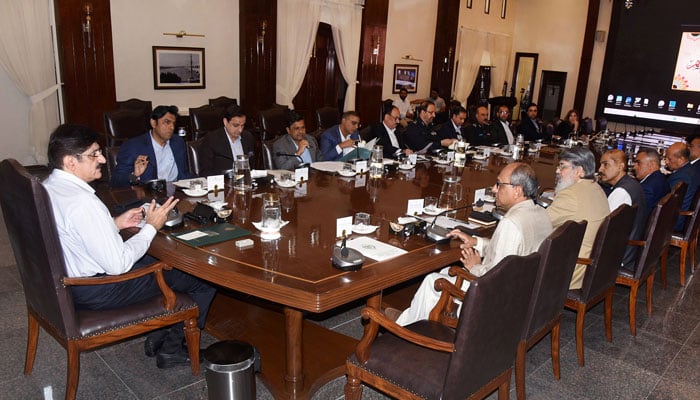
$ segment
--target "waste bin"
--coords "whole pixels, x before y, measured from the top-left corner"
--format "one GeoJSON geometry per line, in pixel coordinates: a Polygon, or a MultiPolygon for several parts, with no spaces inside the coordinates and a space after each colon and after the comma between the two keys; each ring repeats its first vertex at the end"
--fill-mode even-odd
{"type": "Polygon", "coordinates": [[[256,400],[255,368],[257,352],[253,346],[245,342],[229,340],[218,342],[209,346],[203,353],[206,381],[208,390],[208,399],[213,400],[256,400]]]}

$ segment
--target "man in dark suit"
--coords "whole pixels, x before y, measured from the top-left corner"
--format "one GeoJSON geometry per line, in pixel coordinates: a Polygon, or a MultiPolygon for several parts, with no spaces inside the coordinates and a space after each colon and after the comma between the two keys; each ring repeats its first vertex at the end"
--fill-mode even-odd
{"type": "Polygon", "coordinates": [[[494,143],[505,144],[511,145],[516,143],[508,120],[512,111],[505,105],[500,105],[496,111],[497,120],[491,124],[491,132],[494,143]]]}
{"type": "Polygon", "coordinates": [[[685,138],[687,143],[690,153],[689,159],[696,172],[696,174],[700,179],[700,128],[696,128],[694,133],[685,138]]]}
{"type": "Polygon", "coordinates": [[[198,149],[200,166],[200,174],[203,176],[218,175],[225,171],[233,168],[235,156],[242,155],[248,156],[251,160],[254,156],[254,137],[249,131],[245,130],[246,116],[242,109],[237,105],[231,105],[226,110],[222,121],[223,126],[205,135],[201,142],[198,149]]]}
{"type": "Polygon", "coordinates": [[[639,180],[645,195],[647,213],[644,220],[647,220],[652,211],[653,211],[660,200],[671,191],[665,176],[660,171],[660,156],[656,150],[646,148],[640,150],[636,155],[633,168],[634,168],[636,178],[639,180]]]}
{"type": "MultiPolygon", "coordinates": [[[[414,122],[409,124],[406,131],[406,143],[411,150],[416,153],[423,154],[440,148],[443,144],[436,132],[432,132],[432,123],[436,114],[435,104],[431,100],[426,100],[416,107],[416,113],[417,117],[414,122]]],[[[450,144],[453,140],[446,140],[445,146],[450,144]]]]}
{"type": "MultiPolygon", "coordinates": [[[[678,142],[671,145],[666,152],[665,158],[667,169],[674,171],[667,177],[670,188],[673,188],[679,182],[684,182],[688,184],[687,190],[681,206],[681,211],[687,211],[691,209],[692,203],[700,181],[695,171],[694,167],[690,164],[689,159],[690,152],[686,144],[682,142],[678,142]]],[[[684,226],[687,216],[680,216],[677,221],[674,227],[674,231],[678,232],[683,231],[684,226]]]]}
{"type": "Polygon", "coordinates": [[[538,112],[538,105],[532,102],[528,107],[526,112],[527,118],[522,120],[517,130],[517,134],[523,134],[525,141],[551,140],[544,131],[540,122],[537,118],[538,112]]]}
{"type": "Polygon", "coordinates": [[[467,115],[466,109],[460,105],[451,107],[449,113],[449,120],[442,124],[437,133],[441,141],[445,139],[450,139],[452,142],[464,139],[464,125],[467,115]]]}
{"type": "Polygon", "coordinates": [[[272,147],[273,157],[275,168],[281,169],[292,170],[302,163],[310,163],[322,160],[322,155],[318,143],[314,137],[306,133],[305,123],[303,117],[291,109],[288,113],[288,125],[286,129],[288,134],[280,137],[273,143],[272,147]]]}
{"type": "Polygon", "coordinates": [[[400,120],[400,112],[398,108],[391,103],[384,103],[382,108],[383,112],[383,122],[371,126],[371,136],[377,138],[376,144],[383,146],[383,155],[387,158],[394,158],[401,154],[411,154],[412,150],[407,147],[404,139],[404,135],[396,131],[400,120]]]}
{"type": "Polygon", "coordinates": [[[123,187],[154,179],[164,179],[169,182],[193,177],[188,168],[185,144],[184,140],[177,135],[173,135],[175,123],[178,115],[178,107],[159,105],[153,110],[150,120],[151,130],[139,136],[132,138],[122,145],[117,156],[115,171],[112,175],[110,183],[112,187],[123,187]]]}
{"type": "Polygon", "coordinates": [[[467,140],[472,146],[489,145],[495,143],[494,137],[492,136],[491,127],[488,123],[488,107],[484,105],[481,105],[476,107],[476,112],[475,116],[476,122],[470,126],[465,131],[467,140]]]}
{"type": "Polygon", "coordinates": [[[355,145],[355,142],[361,140],[358,131],[360,120],[359,114],[354,111],[347,111],[342,114],[340,124],[331,127],[322,133],[320,140],[320,145],[322,156],[324,161],[339,161],[343,156],[351,151],[355,145]]]}

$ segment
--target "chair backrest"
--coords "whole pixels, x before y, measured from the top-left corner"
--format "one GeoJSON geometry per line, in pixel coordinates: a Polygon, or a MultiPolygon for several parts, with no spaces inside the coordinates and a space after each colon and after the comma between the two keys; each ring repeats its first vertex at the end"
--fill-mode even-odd
{"type": "Polygon", "coordinates": [[[669,246],[674,227],[682,201],[679,193],[673,192],[668,194],[660,200],[656,207],[652,212],[649,219],[644,239],[646,243],[639,256],[635,265],[634,278],[639,279],[647,275],[647,273],[657,265],[663,250],[669,246]]]}
{"type": "Polygon", "coordinates": [[[603,117],[601,117],[597,119],[596,124],[596,132],[601,132],[606,130],[607,128],[607,119],[603,117]]]}
{"type": "Polygon", "coordinates": [[[581,300],[585,301],[598,295],[614,284],[618,273],[631,231],[637,208],[626,205],[621,205],[607,216],[600,225],[589,258],[593,261],[586,268],[581,290],[581,300]]]}
{"type": "Polygon", "coordinates": [[[577,259],[587,224],[587,221],[578,222],[572,221],[567,221],[551,233],[539,247],[540,263],[526,322],[521,339],[528,339],[535,333],[562,312],[577,259]]]}
{"type": "Polygon", "coordinates": [[[268,170],[275,169],[271,148],[272,148],[272,141],[267,142],[263,142],[261,150],[262,152],[262,156],[263,168],[268,170]]]}
{"type": "Polygon", "coordinates": [[[108,146],[105,149],[104,157],[105,156],[107,162],[103,166],[103,175],[102,180],[106,182],[110,182],[112,174],[115,170],[116,166],[116,162],[120,147],[118,146],[108,146]]]}
{"type": "Polygon", "coordinates": [[[471,283],[464,300],[455,337],[455,352],[451,354],[443,386],[442,398],[454,399],[467,397],[513,365],[516,349],[525,320],[540,259],[539,254],[534,253],[527,256],[507,256],[490,271],[471,283]]]}
{"type": "Polygon", "coordinates": [[[317,129],[324,130],[340,123],[340,114],[338,109],[334,107],[330,107],[326,106],[315,110],[317,122],[317,129]]]}
{"type": "Polygon", "coordinates": [[[105,133],[107,134],[108,146],[117,146],[129,139],[144,133],[147,130],[148,118],[144,119],[143,113],[139,110],[127,109],[118,109],[116,110],[107,111],[103,113],[105,133]]]}
{"type": "Polygon", "coordinates": [[[64,258],[57,231],[48,193],[37,178],[29,174],[16,160],[6,159],[0,163],[0,183],[4,188],[0,193],[0,201],[7,229],[20,274],[27,305],[54,327],[57,334],[66,337],[78,337],[75,311],[71,294],[62,282],[65,272],[64,258]]]}
{"type": "Polygon", "coordinates": [[[697,233],[700,228],[700,218],[698,217],[700,213],[700,191],[696,191],[693,201],[691,209],[693,213],[689,218],[687,218],[685,230],[683,233],[683,240],[690,242],[697,233]]]}
{"type": "Polygon", "coordinates": [[[589,117],[587,117],[583,119],[582,124],[582,133],[588,134],[589,135],[593,133],[593,120],[589,117]]]}
{"type": "Polygon", "coordinates": [[[227,108],[232,105],[237,105],[238,103],[237,99],[224,96],[219,96],[219,97],[211,99],[209,99],[209,105],[213,107],[217,107],[225,110],[227,108]]]}
{"type": "Polygon", "coordinates": [[[206,105],[194,108],[189,108],[189,114],[192,127],[193,137],[195,140],[201,138],[208,132],[217,129],[223,125],[224,110],[220,108],[206,105]]]}
{"type": "Polygon", "coordinates": [[[272,140],[286,133],[286,128],[288,124],[288,115],[287,117],[288,108],[277,106],[269,109],[260,111],[259,115],[260,121],[260,126],[262,130],[261,140],[266,141],[272,140]]]}
{"type": "Polygon", "coordinates": [[[368,142],[375,138],[374,137],[373,133],[372,135],[372,130],[370,125],[363,127],[359,132],[360,138],[366,142],[368,142]]]}
{"type": "Polygon", "coordinates": [[[199,176],[200,174],[199,149],[201,143],[201,139],[186,142],[188,163],[189,171],[193,174],[199,176]]]}
{"type": "Polygon", "coordinates": [[[152,101],[146,101],[135,98],[133,98],[123,101],[117,101],[116,104],[117,109],[126,109],[138,111],[142,113],[145,119],[146,123],[146,128],[150,128],[149,122],[152,111],[152,101]]]}

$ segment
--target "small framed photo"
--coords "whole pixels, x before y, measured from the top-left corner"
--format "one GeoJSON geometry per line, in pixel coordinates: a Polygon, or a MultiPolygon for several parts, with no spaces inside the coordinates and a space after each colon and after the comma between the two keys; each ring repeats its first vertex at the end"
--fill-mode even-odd
{"type": "Polygon", "coordinates": [[[399,93],[401,88],[405,88],[408,93],[417,93],[418,70],[420,66],[416,65],[396,64],[394,66],[394,78],[393,82],[392,93],[399,93]]]}
{"type": "Polygon", "coordinates": [[[206,87],[205,82],[205,48],[177,47],[153,46],[153,67],[154,89],[158,90],[167,89],[203,89],[206,87]]]}

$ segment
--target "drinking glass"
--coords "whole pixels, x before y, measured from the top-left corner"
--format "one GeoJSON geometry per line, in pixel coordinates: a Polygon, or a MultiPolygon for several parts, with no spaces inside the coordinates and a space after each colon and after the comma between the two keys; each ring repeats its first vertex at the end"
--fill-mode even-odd
{"type": "Polygon", "coordinates": [[[369,213],[359,212],[355,214],[354,219],[354,225],[359,226],[369,226],[371,221],[371,217],[369,213]]]}
{"type": "Polygon", "coordinates": [[[424,200],[424,209],[425,209],[430,212],[437,210],[438,201],[437,197],[433,196],[426,196],[424,200]]]}

